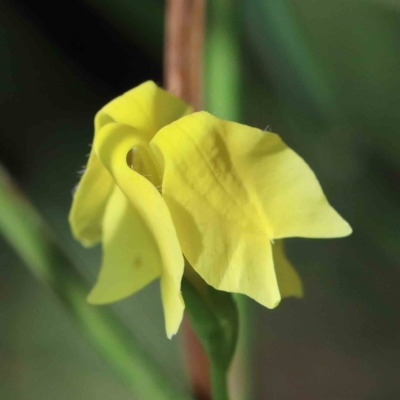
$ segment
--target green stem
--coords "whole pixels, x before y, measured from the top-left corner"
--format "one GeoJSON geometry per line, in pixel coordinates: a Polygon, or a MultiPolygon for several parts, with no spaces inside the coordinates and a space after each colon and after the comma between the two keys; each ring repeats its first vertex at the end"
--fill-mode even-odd
{"type": "Polygon", "coordinates": [[[227,380],[227,373],[226,368],[220,368],[212,365],[210,370],[212,389],[212,398],[216,400],[229,400],[229,396],[227,380]]]}
{"type": "Polygon", "coordinates": [[[85,301],[89,289],[88,285],[74,268],[71,262],[53,236],[41,217],[27,201],[13,184],[4,170],[0,168],[0,232],[11,245],[38,279],[52,290],[64,306],[71,317],[104,360],[118,373],[133,392],[141,394],[140,398],[155,399],[171,399],[190,400],[189,396],[184,394],[172,384],[170,380],[151,357],[135,340],[131,333],[126,327],[108,308],[90,305],[85,301]]]}
{"type": "MultiPolygon", "coordinates": [[[[236,121],[241,121],[241,65],[240,42],[240,0],[220,0],[207,3],[209,16],[207,25],[206,44],[205,85],[206,101],[206,109],[221,118],[236,121]]],[[[250,346],[249,327],[251,323],[249,315],[249,300],[243,296],[236,296],[240,317],[240,336],[232,373],[236,382],[236,375],[239,379],[237,386],[232,386],[233,399],[253,399],[251,382],[252,372],[251,364],[249,360],[250,346]]]]}
{"type": "Polygon", "coordinates": [[[239,15],[238,0],[219,0],[208,2],[208,13],[209,15],[206,34],[206,50],[205,67],[206,87],[204,92],[206,95],[206,109],[220,118],[235,120],[239,120],[240,112],[240,56],[238,28],[237,20],[239,15]]]}

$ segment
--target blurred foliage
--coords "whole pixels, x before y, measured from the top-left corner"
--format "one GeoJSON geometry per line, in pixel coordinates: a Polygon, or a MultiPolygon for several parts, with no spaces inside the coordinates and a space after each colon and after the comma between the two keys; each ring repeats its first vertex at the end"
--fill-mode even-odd
{"type": "Polygon", "coordinates": [[[158,366],[154,359],[136,339],[132,331],[107,307],[94,307],[87,302],[87,297],[90,287],[86,281],[78,272],[55,235],[4,170],[0,166],[0,234],[5,238],[35,276],[43,285],[53,292],[54,297],[63,305],[65,311],[96,351],[104,360],[109,367],[113,369],[131,390],[133,394],[139,397],[163,399],[189,400],[193,397],[175,387],[174,380],[168,373],[158,366]]]}
{"type": "MultiPolygon", "coordinates": [[[[237,31],[240,35],[241,73],[241,121],[280,133],[286,142],[303,156],[317,174],[332,204],[353,225],[354,233],[350,238],[329,241],[294,239],[288,241],[289,255],[304,281],[306,295],[303,300],[286,300],[275,310],[269,311],[251,302],[254,326],[248,326],[256,372],[254,378],[257,399],[399,399],[400,324],[396,313],[400,298],[400,247],[398,241],[400,183],[400,115],[398,108],[400,97],[400,6],[393,0],[333,0],[326,2],[311,0],[241,0],[237,31]]],[[[147,79],[161,83],[163,4],[162,0],[72,1],[51,4],[43,1],[4,0],[0,4],[0,44],[1,160],[18,180],[40,210],[51,222],[87,278],[93,283],[99,263],[99,249],[84,251],[72,240],[66,219],[71,199],[71,191],[78,180],[77,171],[84,165],[92,135],[92,121],[95,112],[111,98],[147,79]]],[[[9,248],[1,242],[0,316],[0,399],[129,399],[127,391],[80,337],[48,292],[36,283],[9,248]]],[[[114,306],[142,342],[178,380],[185,384],[185,375],[178,351],[179,338],[170,342],[165,339],[157,285],[153,285],[139,294],[114,306]]]]}

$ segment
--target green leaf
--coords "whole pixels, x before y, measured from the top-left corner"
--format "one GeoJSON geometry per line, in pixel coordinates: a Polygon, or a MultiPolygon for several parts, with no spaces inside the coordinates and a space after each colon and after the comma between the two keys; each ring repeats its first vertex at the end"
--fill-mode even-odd
{"type": "Polygon", "coordinates": [[[232,294],[225,292],[216,290],[208,285],[206,294],[200,294],[192,284],[184,277],[182,283],[182,291],[191,324],[206,352],[210,362],[213,400],[225,400],[229,398],[227,384],[227,376],[235,350],[237,344],[239,320],[237,307],[232,294]]]}

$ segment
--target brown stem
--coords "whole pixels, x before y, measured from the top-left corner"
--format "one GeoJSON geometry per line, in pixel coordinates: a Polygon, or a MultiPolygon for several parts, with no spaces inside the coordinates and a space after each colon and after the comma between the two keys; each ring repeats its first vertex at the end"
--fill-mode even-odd
{"type": "MultiPolygon", "coordinates": [[[[202,91],[203,79],[202,74],[203,64],[205,0],[167,0],[164,64],[165,88],[193,106],[194,110],[202,110],[202,91]]],[[[198,400],[211,400],[211,391],[209,375],[209,363],[202,346],[198,340],[186,317],[183,324],[184,339],[186,348],[186,360],[194,394],[198,400]]]]}
{"type": "Polygon", "coordinates": [[[202,109],[202,87],[203,81],[202,77],[203,57],[205,0],[167,0],[166,18],[165,61],[165,85],[167,89],[192,105],[196,111],[202,109]]]}
{"type": "Polygon", "coordinates": [[[183,330],[185,350],[185,359],[190,377],[190,381],[193,393],[194,393],[196,400],[211,400],[211,394],[210,371],[209,362],[203,348],[191,326],[187,317],[185,316],[182,326],[183,330]]]}

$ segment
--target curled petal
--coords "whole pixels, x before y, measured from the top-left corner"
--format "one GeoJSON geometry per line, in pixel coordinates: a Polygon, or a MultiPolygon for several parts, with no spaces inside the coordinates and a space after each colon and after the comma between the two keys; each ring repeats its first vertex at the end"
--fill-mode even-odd
{"type": "MultiPolygon", "coordinates": [[[[161,195],[151,182],[130,168],[126,161],[127,154],[133,147],[139,147],[143,154],[147,154],[149,166],[153,160],[147,145],[143,140],[141,133],[128,126],[115,123],[108,123],[99,131],[94,144],[94,148],[101,161],[107,169],[132,209],[142,221],[141,231],[148,230],[144,237],[152,237],[145,252],[153,252],[155,256],[147,255],[146,260],[158,261],[157,265],[143,265],[143,269],[148,268],[154,270],[161,271],[161,287],[167,333],[169,337],[176,333],[182,320],[184,306],[180,291],[180,287],[184,266],[184,261],[170,213],[161,195]]],[[[157,166],[154,162],[152,173],[157,175],[157,166]]]]}
{"type": "MultiPolygon", "coordinates": [[[[141,138],[144,142],[148,142],[160,128],[190,112],[191,108],[178,98],[157,86],[154,82],[148,81],[133,89],[112,101],[100,110],[95,119],[95,138],[103,126],[111,122],[118,122],[129,125],[141,133],[141,138]]],[[[114,185],[111,176],[92,150],[88,164],[75,193],[69,219],[74,236],[86,246],[90,246],[101,240],[102,232],[101,226],[106,205],[114,185]]]]}
{"type": "Polygon", "coordinates": [[[145,141],[150,141],[157,131],[168,124],[191,112],[191,107],[175,96],[159,87],[153,81],[147,81],[113,100],[100,110],[96,116],[95,121],[95,125],[96,131],[100,130],[104,125],[110,122],[116,122],[130,126],[134,128],[142,134],[145,141]]]}

